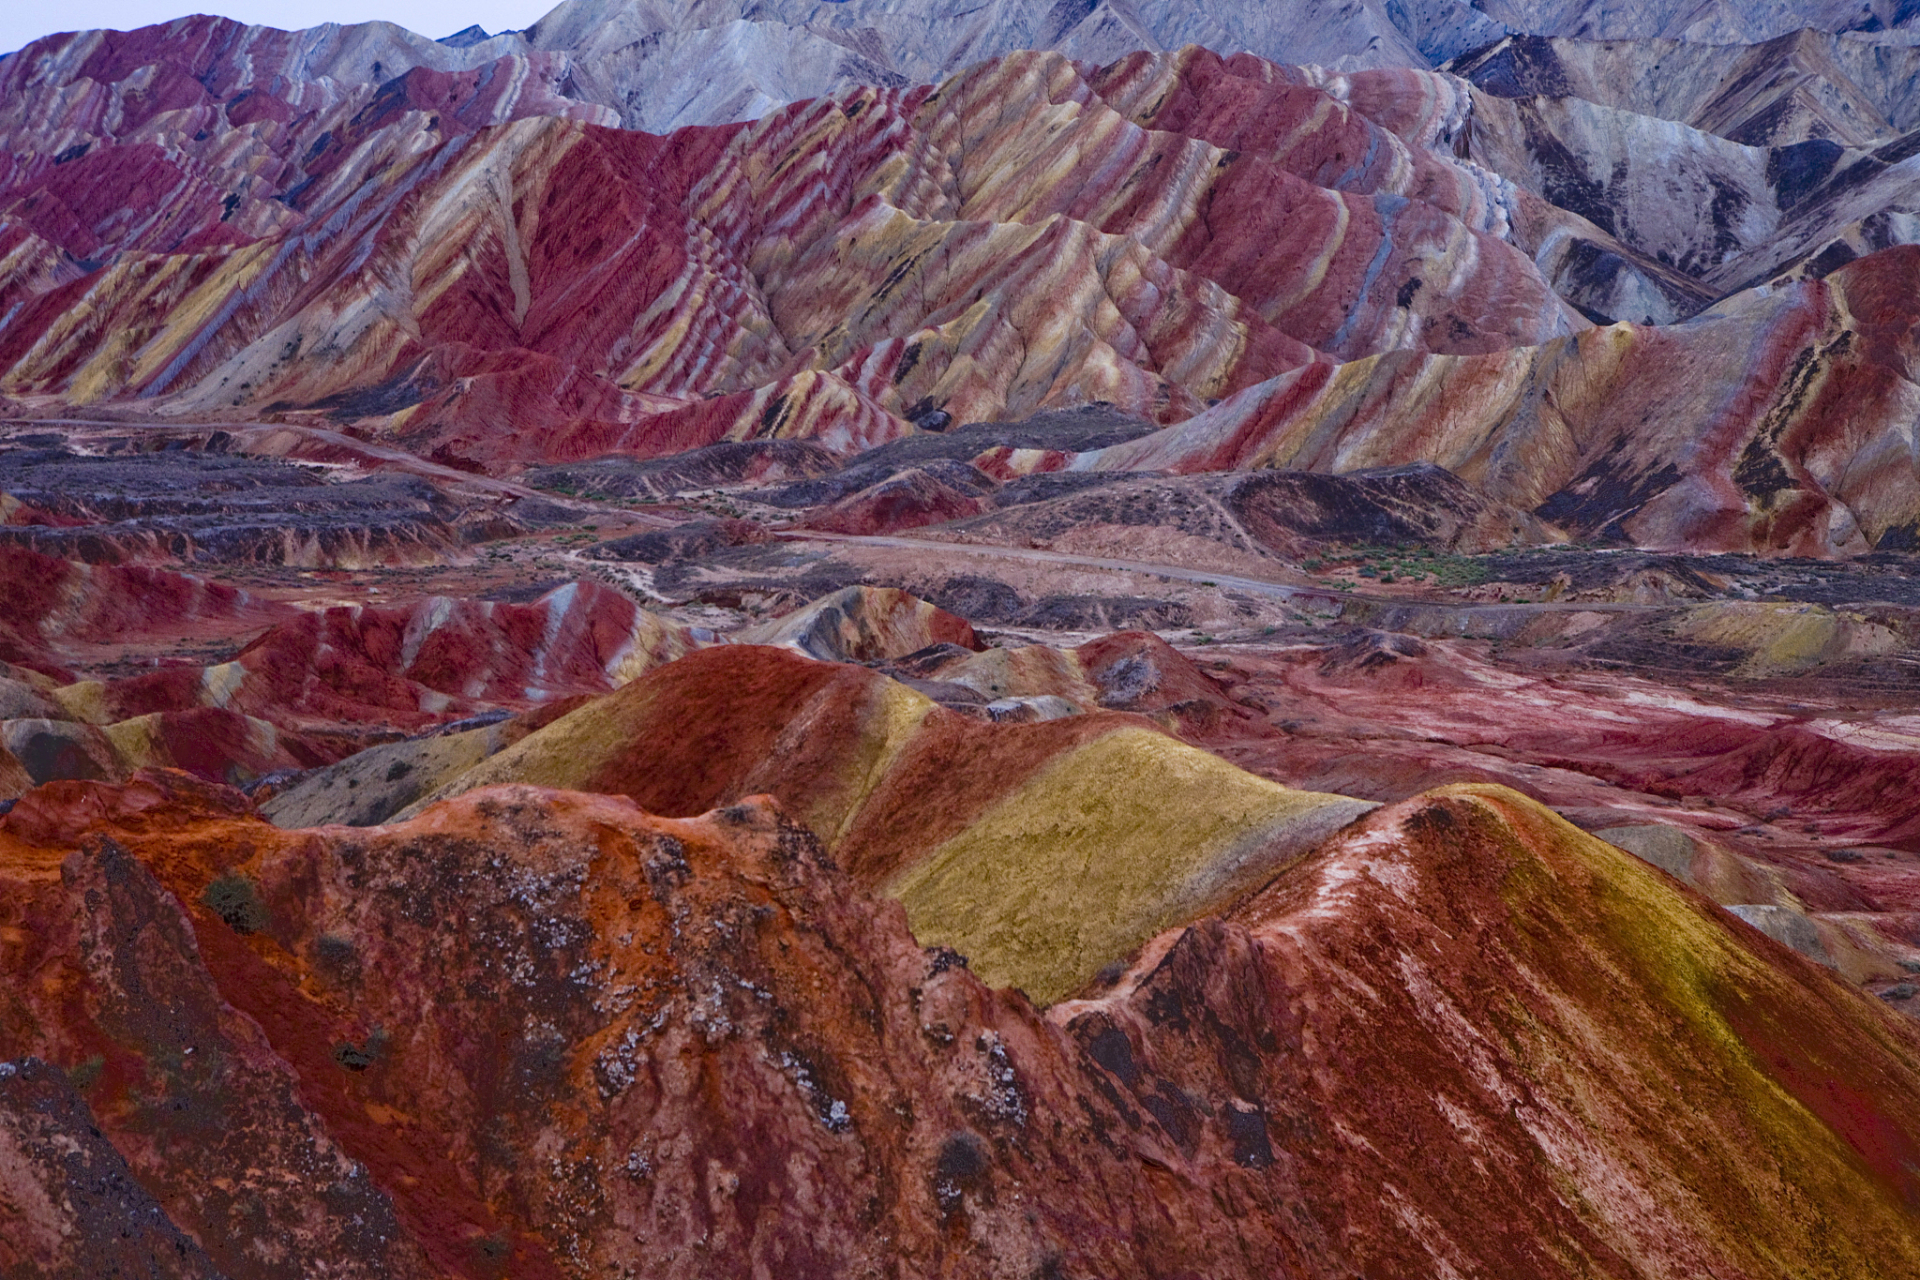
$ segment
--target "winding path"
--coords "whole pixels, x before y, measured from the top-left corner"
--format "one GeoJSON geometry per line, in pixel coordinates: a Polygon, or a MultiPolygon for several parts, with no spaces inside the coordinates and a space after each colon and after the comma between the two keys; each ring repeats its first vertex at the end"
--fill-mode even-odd
{"type": "Polygon", "coordinates": [[[1408,599],[1281,583],[1218,571],[1147,561],[1088,556],[1042,549],[937,541],[929,539],[880,535],[853,535],[795,530],[777,532],[775,537],[788,542],[820,542],[887,549],[948,552],[974,556],[1143,574],[1229,589],[1282,600],[1318,600],[1345,604],[1362,603],[1374,606],[1485,612],[1642,612],[1666,606],[1624,602],[1472,602],[1408,599]]]}

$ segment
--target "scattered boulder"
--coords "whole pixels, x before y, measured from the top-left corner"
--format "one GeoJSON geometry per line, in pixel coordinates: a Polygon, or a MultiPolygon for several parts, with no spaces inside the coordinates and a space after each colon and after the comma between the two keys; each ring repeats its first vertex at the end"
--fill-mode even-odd
{"type": "Polygon", "coordinates": [[[597,695],[581,694],[548,702],[517,716],[498,710],[442,725],[405,740],[373,746],[325,768],[307,771],[273,787],[267,795],[256,797],[262,815],[282,828],[302,828],[333,824],[366,827],[379,825],[473,766],[594,700],[597,695]]]}

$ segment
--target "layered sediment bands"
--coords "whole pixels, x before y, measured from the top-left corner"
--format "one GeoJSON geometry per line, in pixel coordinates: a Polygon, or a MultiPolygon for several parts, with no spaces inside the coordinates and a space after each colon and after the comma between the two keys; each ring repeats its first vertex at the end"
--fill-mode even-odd
{"type": "MultiPolygon", "coordinates": [[[[1540,341],[1581,327],[1505,235],[1497,191],[1431,143],[1459,83],[1421,76],[1377,93],[1411,143],[1293,71],[1191,51],[1119,64],[1101,80],[1057,55],[1011,54],[930,89],[856,90],[783,110],[749,126],[650,137],[542,115],[472,131],[456,126],[458,84],[443,104],[396,92],[347,115],[309,112],[312,144],[289,139],[272,191],[298,225],[229,232],[220,246],[159,252],[109,226],[86,247],[88,274],[25,296],[0,332],[0,391],[91,404],[150,399],[151,410],[216,418],[275,414],[357,422],[441,457],[490,464],[621,450],[658,455],[727,439],[812,436],[841,451],[876,444],[936,410],[962,422],[1102,398],[1164,423],[1192,415],[1209,399],[1322,358],[1396,349],[1483,351],[1540,341]],[[1185,86],[1171,106],[1152,107],[1153,85],[1185,86]],[[1102,98],[1108,81],[1136,120],[1102,98]]],[[[106,165],[132,144],[104,140],[79,160],[106,165]]]]}
{"type": "Polygon", "coordinates": [[[742,630],[736,638],[741,643],[784,646],[818,660],[832,662],[863,662],[900,657],[941,645],[974,650],[982,647],[968,621],[897,589],[849,587],[771,622],[742,630]]]}
{"type": "Polygon", "coordinates": [[[1610,5],[1591,0],[1492,0],[1484,7],[1491,17],[1515,30],[1547,35],[1580,35],[1602,40],[1642,40],[1673,39],[1712,44],[1740,44],[1766,40],[1806,28],[1830,32],[1885,33],[1893,43],[1910,43],[1915,17],[1901,6],[1881,0],[1861,5],[1847,0],[1774,0],[1770,3],[1693,8],[1655,4],[1610,5]]]}
{"type": "MultiPolygon", "coordinates": [[[[1017,476],[974,504],[988,513],[951,524],[954,536],[1008,545],[1086,546],[1134,534],[1147,541],[1168,536],[1211,540],[1222,553],[1247,553],[1295,562],[1313,557],[1330,544],[1418,546],[1468,553],[1553,542],[1556,534],[1533,515],[1492,502],[1446,470],[1427,463],[1333,474],[1266,469],[1243,474],[1174,476],[1095,472],[1039,472],[1017,476]]],[[[1021,451],[997,451],[978,460],[987,471],[1017,467],[1027,462],[1021,451]]],[[[827,517],[849,509],[852,499],[827,509],[827,517]]],[[[816,516],[811,527],[828,527],[816,516]]],[[[905,519],[894,528],[912,527],[905,519]]]]}
{"type": "MultiPolygon", "coordinates": [[[[19,302],[0,323],[0,390],[33,406],[84,404],[151,413],[340,424],[471,470],[620,453],[655,458],[717,443],[818,445],[841,456],[956,421],[1010,418],[1097,399],[1172,430],[1075,465],[1194,470],[1270,466],[1329,472],[1423,460],[1575,534],[1660,546],[1838,555],[1898,544],[1920,513],[1900,443],[1915,417],[1908,356],[1914,250],[1870,251],[1903,238],[1904,151],[1759,149],[1577,99],[1494,99],[1451,77],[1405,69],[1336,75],[1189,48],[1088,67],[1053,54],[1012,53],[925,88],[851,89],[740,125],[653,137],[557,117],[535,102],[489,107],[498,79],[413,71],[361,105],[307,107],[293,134],[233,125],[233,91],[189,83],[229,120],[177,136],[198,155],[231,134],[273,158],[270,203],[298,225],[223,228],[221,243],[153,251],[140,229],[102,223],[58,260],[16,238],[19,302]],[[1553,289],[1601,317],[1691,315],[1739,284],[1797,277],[1722,300],[1691,325],[1589,327],[1553,289]],[[1641,172],[1640,156],[1670,134],[1688,143],[1671,183],[1641,172]]],[[[932,475],[895,480],[813,521],[839,533],[907,527],[977,514],[976,495],[932,475]]],[[[24,194],[136,145],[109,131],[79,157],[17,176],[24,194]]],[[[33,502],[8,517],[38,546],[94,545],[33,502]]],[[[81,71],[57,60],[24,93],[52,93],[81,71]]],[[[392,556],[430,553],[414,533],[397,529],[392,556]]],[[[223,160],[207,170],[232,185],[252,171],[223,160]]],[[[1007,461],[1003,474],[1063,464],[1034,457],[1007,461]]],[[[373,546],[277,554],[380,556],[373,546]]]]}
{"type": "MultiPolygon", "coordinates": [[[[1659,100],[1726,96],[1733,111],[1859,126],[1860,100],[1879,103],[1899,87],[1886,72],[1912,43],[1913,15],[1900,5],[1814,2],[1704,10],[1584,5],[1471,5],[1452,0],[1337,5],[1307,0],[1284,7],[1090,3],[1042,11],[1004,0],[955,11],[927,0],[853,0],[826,8],[800,0],[747,4],[739,0],[706,0],[664,9],[605,0],[571,0],[524,31],[489,35],[477,26],[436,42],[381,22],[284,32],[200,16],[133,32],[87,32],[40,39],[9,59],[13,85],[93,80],[86,98],[118,104],[110,89],[145,67],[197,82],[222,99],[287,80],[314,82],[333,96],[366,95],[408,73],[480,77],[489,101],[538,91],[575,111],[597,111],[627,127],[654,131],[756,118],[791,102],[861,85],[900,86],[936,80],[972,63],[1023,50],[1050,50],[1096,64],[1142,49],[1173,50],[1189,44],[1335,68],[1417,68],[1472,54],[1523,86],[1558,71],[1596,101],[1627,90],[1659,100]],[[1690,89],[1658,83],[1661,66],[1690,89]],[[516,68],[497,84],[489,64],[516,68]]],[[[277,119],[272,103],[255,100],[234,117],[237,124],[277,119]]],[[[166,84],[156,107],[195,102],[191,86],[166,84]]],[[[136,79],[132,117],[156,114],[136,79]]]]}
{"type": "Polygon", "coordinates": [[[203,668],[178,668],[93,685],[88,708],[105,719],[196,704],[229,707],[302,729],[391,728],[414,731],[498,706],[518,708],[583,692],[604,692],[686,652],[698,641],[689,630],[639,608],[624,596],[595,583],[573,583],[525,604],[440,597],[397,607],[344,606],[302,613],[267,630],[223,664],[203,668]]]}
{"type": "MultiPolygon", "coordinates": [[[[88,1001],[18,1006],[8,1043],[72,1069],[100,1056],[86,1102],[176,1222],[217,1243],[213,1261],[234,1277],[273,1274],[259,1252],[301,1269],[350,1264],[368,1274],[575,1275],[622,1269],[671,1276],[762,1268],[793,1273],[927,1266],[972,1275],[1053,1265],[1132,1275],[1194,1259],[1292,1275],[1302,1252],[1280,1219],[1240,1222],[1209,1198],[1156,1187],[1152,1168],[1186,1163],[1150,1118],[1116,1097],[1074,1045],[1016,996],[989,991],[949,954],[921,951],[898,913],[854,891],[810,837],[762,800],[693,820],[656,820],[622,800],[516,789],[473,796],[402,829],[349,837],[279,832],[236,814],[172,803],[163,826],[102,794],[124,823],[65,859],[42,843],[70,816],[37,801],[8,815],[4,873],[23,918],[59,920],[21,965],[65,964],[88,1001]],[[84,899],[91,933],[128,933],[177,963],[152,978],[197,1001],[171,1021],[141,1018],[141,994],[78,929],[84,899]],[[219,1118],[192,1107],[167,1107],[151,1144],[139,1100],[157,1089],[182,1102],[222,1089],[231,1099],[219,1118]],[[216,1193],[223,1143],[248,1143],[253,1177],[216,1193]],[[310,1154],[293,1160],[277,1140],[290,1128],[305,1136],[310,1154]]],[[[1226,1164],[1218,1177],[1251,1191],[1260,1175],[1226,1164]]]]}
{"type": "Polygon", "coordinates": [[[749,483],[775,483],[810,479],[840,470],[841,458],[813,441],[773,440],[722,443],[652,460],[614,454],[576,464],[533,469],[523,476],[525,482],[536,487],[601,500],[639,499],[675,495],[749,483]]]}
{"type": "Polygon", "coordinates": [[[526,603],[435,597],[409,605],[298,610],[199,579],[152,569],[79,565],[13,549],[0,550],[0,583],[10,619],[0,631],[8,678],[0,678],[0,742],[7,754],[0,796],[15,797],[31,785],[58,779],[121,779],[149,764],[179,768],[211,781],[242,783],[279,770],[327,765],[364,747],[479,715],[503,716],[614,688],[715,638],[649,612],[610,588],[589,581],[562,585],[526,603]],[[183,642],[228,649],[231,656],[212,664],[175,657],[140,674],[77,681],[68,665],[183,642]]]}
{"type": "Polygon", "coordinates": [[[691,818],[649,817],[626,799],[512,787],[480,791],[378,832],[278,831],[246,813],[235,797],[156,774],[122,788],[72,782],[38,791],[0,819],[0,875],[11,928],[3,1022],[9,1062],[7,1141],[65,1125],[94,1167],[120,1157],[141,1190],[111,1219],[73,1198],[71,1164],[12,1162],[9,1187],[51,1210],[10,1248],[102,1249],[129,1216],[157,1240],[197,1237],[227,1276],[326,1266],[346,1274],[573,1275],[626,1267],[658,1275],[909,1267],[966,1276],[1053,1268],[1068,1273],[1342,1276],[1373,1271],[1632,1276],[1686,1272],[1898,1277],[1916,1266],[1908,1205],[1920,1127],[1920,1038],[1904,1020],[1681,890],[1656,871],[1499,788],[1449,789],[1373,815],[1230,912],[1166,932],[1093,995],[1038,1014],[1019,994],[988,989],[953,951],[920,949],[899,909],[869,898],[812,837],[764,797],[691,818]]]}
{"type": "Polygon", "coordinates": [[[570,519],[572,514],[549,503],[452,492],[420,475],[392,474],[343,478],[329,471],[199,448],[92,457],[54,448],[0,448],[0,540],[88,563],[160,562],[277,564],[356,569],[395,564],[432,564],[459,555],[468,545],[546,528],[570,519]]]}
{"type": "Polygon", "coordinates": [[[1718,299],[1763,282],[1825,275],[1848,261],[1896,244],[1911,243],[1920,188],[1904,160],[1913,152],[1915,134],[1854,148],[1823,139],[1773,147],[1746,146],[1664,120],[1625,113],[1574,98],[1503,101],[1475,95],[1468,156],[1517,186],[1514,242],[1531,254],[1559,291],[1589,314],[1661,324],[1688,318],[1718,299]]]}
{"type": "Polygon", "coordinates": [[[1822,139],[1844,146],[1868,146],[1920,126],[1920,107],[1912,93],[1920,71],[1920,49],[1900,43],[1802,28],[1755,45],[1687,40],[1590,40],[1518,36],[1495,43],[1456,60],[1448,68],[1489,93],[1518,99],[1571,97],[1649,117],[1678,122],[1748,146],[1785,146],[1822,139]]]}
{"type": "Polygon", "coordinates": [[[1825,556],[1906,546],[1920,509],[1908,431],[1920,406],[1912,355],[1920,248],[1902,247],[1851,264],[1831,276],[1745,299],[1691,324],[1662,330],[1616,325],[1541,347],[1477,357],[1391,355],[1338,367],[1315,365],[1248,390],[1175,429],[1070,460],[1034,459],[1042,467],[1195,471],[1271,466],[1333,472],[1422,460],[1439,463],[1486,494],[1586,537],[1679,549],[1751,550],[1825,556]]]}
{"type": "Polygon", "coordinates": [[[1369,1213],[1315,1214],[1359,1271],[1646,1274],[1662,1268],[1818,1274],[1897,1272],[1913,1265],[1908,1156],[1920,1116],[1886,1087],[1920,1069],[1920,1040],[1909,1025],[1827,979],[1817,966],[1756,935],[1727,929],[1722,916],[1625,852],[1595,841],[1503,788],[1448,788],[1372,815],[1232,912],[1157,942],[1109,995],[1051,1011],[1143,1101],[1162,1080],[1181,1082],[1165,1103],[1205,1148],[1219,1120],[1240,1161],[1287,1169],[1311,1203],[1368,1202],[1369,1213]],[[1851,1183],[1844,1259],[1826,1252],[1825,1188],[1851,1183]],[[1232,1111],[1182,1114],[1178,1098],[1226,1096],[1232,1111]],[[1480,1188],[1459,1200],[1439,1188],[1480,1188]]]}
{"type": "Polygon", "coordinates": [[[0,661],[15,663],[66,681],[72,674],[62,663],[89,646],[110,645],[133,637],[149,643],[182,637],[241,634],[287,617],[292,610],[228,585],[164,570],[137,566],[90,566],[0,545],[0,661]]]}

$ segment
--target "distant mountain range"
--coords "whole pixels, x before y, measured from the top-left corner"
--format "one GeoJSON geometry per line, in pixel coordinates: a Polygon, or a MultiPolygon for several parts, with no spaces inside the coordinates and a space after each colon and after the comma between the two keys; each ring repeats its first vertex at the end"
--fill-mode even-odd
{"type": "MultiPolygon", "coordinates": [[[[382,24],[287,33],[201,17],[136,32],[50,37],[0,63],[0,393],[21,413],[114,412],[203,420],[318,420],[486,470],[775,434],[867,448],[933,420],[1001,419],[1100,399],[1180,431],[1115,453],[1020,465],[1346,468],[1371,462],[1435,462],[1556,524],[1664,545],[1834,553],[1878,546],[1920,527],[1920,473],[1857,466],[1905,438],[1916,388],[1902,332],[1920,310],[1896,250],[1920,238],[1920,48],[1906,42],[1911,15],[1785,9],[1743,19],[1738,35],[1820,20],[1845,33],[1792,33],[1759,45],[1497,36],[1447,71],[1293,68],[1248,54],[1123,52],[1188,40],[1333,62],[1426,62],[1440,12],[1321,7],[1053,9],[1039,24],[1000,4],[953,17],[872,4],[661,10],[574,1],[522,34],[432,42],[382,24]],[[632,127],[746,116],[755,123],[650,134],[632,127]],[[1877,389],[1838,408],[1821,394],[1856,376],[1877,389]]],[[[1603,34],[1723,31],[1727,15],[1544,9],[1502,11],[1502,22],[1603,34]]]]}
{"type": "MultiPolygon", "coordinates": [[[[1810,113],[1826,121],[1814,133],[1854,144],[1913,123],[1895,118],[1912,96],[1920,4],[1912,0],[1610,4],[1597,0],[1386,0],[1291,0],[1282,4],[1109,0],[1062,0],[1047,7],[998,0],[963,8],[922,0],[567,0],[525,31],[490,34],[476,26],[436,41],[382,22],[287,33],[255,28],[224,34],[220,42],[278,74],[350,84],[379,83],[417,67],[467,71],[506,57],[532,57],[561,76],[568,96],[613,109],[624,126],[659,132],[684,125],[753,119],[780,105],[858,84],[897,87],[937,80],[973,63],[1020,50],[1048,50],[1100,64],[1133,51],[1171,52],[1187,45],[1339,70],[1395,67],[1436,68],[1469,54],[1476,78],[1499,92],[1574,96],[1726,132],[1706,110],[1731,88],[1736,99],[1721,110],[1740,115],[1744,103],[1793,98],[1787,115],[1810,113]]],[[[21,51],[29,61],[72,58],[75,37],[54,36],[21,51]]],[[[1793,140],[1778,132],[1734,139],[1750,142],[1793,140]]],[[[101,36],[82,32],[82,48],[101,36]]]]}

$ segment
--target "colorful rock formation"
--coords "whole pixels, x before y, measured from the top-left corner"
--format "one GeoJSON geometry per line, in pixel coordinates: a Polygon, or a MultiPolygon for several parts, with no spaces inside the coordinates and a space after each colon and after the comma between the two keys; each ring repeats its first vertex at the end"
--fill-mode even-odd
{"type": "Polygon", "coordinates": [[[284,33],[214,18],[45,38],[0,60],[0,1212],[0,1275],[326,1276],[1583,1277],[1905,1278],[1920,1273],[1920,614],[1920,241],[1914,5],[1813,0],[1701,8],[1559,0],[1068,5],[570,0],[524,32],[428,39],[382,24],[284,33]]]}
{"type": "Polygon", "coordinates": [[[0,679],[0,750],[25,773],[5,784],[6,794],[59,778],[122,779],[147,764],[177,767],[212,781],[243,783],[280,770],[325,765],[372,744],[486,713],[521,711],[581,694],[606,692],[710,639],[638,607],[626,597],[592,581],[559,587],[526,604],[435,598],[398,608],[347,606],[302,612],[186,575],[128,567],[91,567],[0,548],[0,580],[9,594],[9,658],[18,676],[0,679]],[[149,648],[185,636],[225,640],[236,650],[230,659],[207,666],[179,659],[144,674],[78,681],[59,663],[91,659],[128,647],[149,648]]]}
{"type": "MultiPolygon", "coordinates": [[[[1504,236],[1505,216],[1473,173],[1343,106],[1301,73],[1191,52],[1087,74],[1059,56],[1015,54],[928,90],[849,91],[736,129],[687,131],[664,138],[610,131],[549,115],[471,132],[456,112],[394,96],[390,106],[307,111],[255,197],[284,212],[276,225],[247,231],[222,221],[218,246],[199,246],[183,227],[212,213],[177,212],[181,233],[98,225],[84,244],[39,240],[100,267],[31,293],[0,331],[0,391],[28,401],[148,402],[147,411],[233,418],[273,414],[353,421],[441,457],[498,464],[619,449],[662,454],[727,438],[813,436],[838,449],[881,443],[934,409],[962,422],[1104,397],[1165,421],[1191,415],[1206,399],[1315,360],[1392,349],[1487,351],[1561,335],[1581,326],[1504,236]],[[408,290],[375,295],[374,245],[393,245],[407,260],[408,290]],[[1264,258],[1272,218],[1317,228],[1286,258],[1264,258]],[[118,326],[117,311],[164,306],[168,318],[118,326]],[[786,162],[796,147],[818,156],[803,169],[786,162]]],[[[1414,79],[1405,92],[1440,101],[1432,128],[1459,127],[1446,84],[1414,79]]],[[[109,135],[71,164],[110,165],[142,144],[109,135]]],[[[39,200],[53,171],[32,167],[12,179],[22,199],[39,200]]],[[[176,141],[203,152],[235,125],[176,141]]]]}
{"type": "MultiPolygon", "coordinates": [[[[446,462],[492,469],[620,451],[643,457],[727,440],[812,439],[844,454],[908,434],[916,425],[1018,416],[1093,399],[1181,429],[1075,465],[1204,469],[1283,465],[1328,472],[1413,460],[1435,463],[1579,536],[1624,536],[1644,545],[1819,554],[1893,545],[1920,519],[1920,501],[1882,464],[1909,418],[1912,249],[1873,251],[1906,196],[1899,147],[1814,161],[1698,134],[1690,150],[1662,143],[1665,178],[1641,181],[1635,159],[1676,126],[1569,100],[1497,99],[1432,72],[1330,75],[1190,49],[1089,68],[1055,55],[1019,53],[962,72],[933,88],[848,90],[741,126],[661,136],[612,130],[554,113],[540,99],[477,107],[499,75],[434,83],[413,71],[367,102],[314,103],[280,123],[240,125],[263,89],[225,85],[218,42],[167,44],[151,55],[199,69],[186,103],[152,117],[118,110],[84,124],[86,139],[48,159],[40,117],[28,112],[16,163],[18,304],[0,321],[0,389],[24,406],[138,406],[140,413],[345,424],[446,462]],[[88,166],[116,174],[153,150],[139,130],[156,130],[206,169],[201,202],[158,211],[139,227],[61,176],[88,166]],[[1698,323],[1678,329],[1617,325],[1591,330],[1555,288],[1592,314],[1689,315],[1720,299],[1698,323]],[[219,149],[244,135],[260,164],[238,166],[219,149]],[[398,253],[406,289],[389,289],[385,255],[398,253]],[[280,211],[256,226],[234,201],[280,211]]],[[[973,515],[975,495],[935,476],[895,478],[814,519],[841,533],[973,515]]],[[[44,60],[18,102],[110,73],[110,64],[44,60]]]]}
{"type": "Polygon", "coordinates": [[[1006,1265],[1134,1276],[1197,1265],[1208,1275],[1516,1270],[1545,1276],[1776,1267],[1796,1276],[1898,1276],[1915,1266],[1910,1158],[1920,1138],[1920,1033],[1869,998],[1507,791],[1454,790],[1376,814],[1233,910],[1162,935],[1102,991],[1047,1012],[982,984],[953,951],[917,947],[899,911],[875,903],[770,799],[741,802],[693,819],[648,817],[626,800],[515,787],[478,791],[381,833],[280,832],[248,816],[233,796],[154,776],[122,789],[74,782],[40,790],[0,821],[9,928],[5,1142],[28,1157],[72,1133],[93,1163],[126,1170],[118,1200],[82,1198],[71,1167],[40,1156],[9,1161],[11,1192],[42,1206],[31,1233],[8,1233],[9,1266],[57,1269],[95,1247],[102,1221],[136,1221],[178,1267],[248,1277],[289,1265],[371,1274],[705,1274],[714,1269],[916,1268],[988,1276],[1006,1265]]]}

